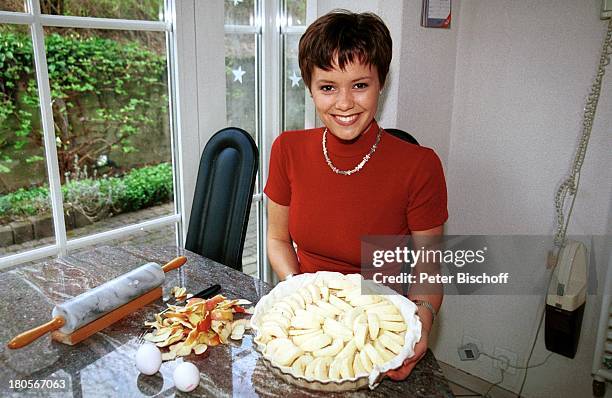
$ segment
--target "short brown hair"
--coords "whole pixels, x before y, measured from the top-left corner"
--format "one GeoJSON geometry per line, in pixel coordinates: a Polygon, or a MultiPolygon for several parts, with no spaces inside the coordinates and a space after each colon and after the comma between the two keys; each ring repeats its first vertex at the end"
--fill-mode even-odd
{"type": "Polygon", "coordinates": [[[385,82],[392,56],[392,41],[389,30],[381,18],[372,13],[354,13],[348,10],[338,9],[321,16],[308,27],[299,42],[299,63],[301,74],[306,86],[310,89],[312,73],[315,67],[328,71],[332,69],[337,58],[338,67],[342,70],[349,64],[358,61],[369,66],[376,66],[381,87],[385,82]]]}

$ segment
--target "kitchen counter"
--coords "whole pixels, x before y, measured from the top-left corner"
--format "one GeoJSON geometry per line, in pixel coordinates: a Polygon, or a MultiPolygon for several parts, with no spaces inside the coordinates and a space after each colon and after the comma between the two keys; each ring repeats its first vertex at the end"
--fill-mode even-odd
{"type": "Polygon", "coordinates": [[[269,374],[259,354],[254,348],[251,335],[246,333],[242,341],[209,348],[204,354],[197,356],[193,354],[185,358],[197,366],[201,373],[200,384],[192,393],[180,393],[173,387],[172,374],[177,361],[164,362],[158,374],[151,376],[140,375],[135,366],[134,356],[138,346],[137,337],[145,320],[153,320],[153,315],[164,308],[162,300],[158,300],[72,347],[52,341],[50,335],[44,336],[28,346],[18,350],[6,349],[6,344],[13,336],[47,321],[55,304],[60,303],[150,261],[163,264],[179,255],[186,255],[189,261],[180,269],[167,273],[164,285],[164,296],[175,286],[185,286],[190,294],[214,284],[222,285],[221,294],[229,298],[245,298],[255,303],[270,290],[271,286],[256,279],[200,256],[176,247],[101,246],[60,259],[51,260],[0,272],[0,291],[2,295],[0,303],[0,396],[107,397],[190,396],[223,397],[227,396],[300,397],[336,396],[375,397],[451,397],[452,393],[433,354],[429,350],[405,382],[396,382],[386,379],[376,389],[342,394],[326,394],[299,389],[269,374]],[[29,379],[33,387],[17,389],[15,384],[25,384],[29,379]],[[34,388],[35,381],[46,386],[34,388]]]}

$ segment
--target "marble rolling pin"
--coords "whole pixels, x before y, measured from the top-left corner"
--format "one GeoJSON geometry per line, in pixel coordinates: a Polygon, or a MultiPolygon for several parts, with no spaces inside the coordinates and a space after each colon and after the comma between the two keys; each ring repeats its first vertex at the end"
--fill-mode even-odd
{"type": "Polygon", "coordinates": [[[178,268],[186,263],[186,257],[180,256],[162,266],[156,263],[148,263],[54,307],[51,321],[16,336],[8,344],[9,349],[17,349],[27,345],[48,332],[53,332],[53,339],[69,345],[75,344],[162,296],[162,287],[165,277],[165,272],[178,268]]]}

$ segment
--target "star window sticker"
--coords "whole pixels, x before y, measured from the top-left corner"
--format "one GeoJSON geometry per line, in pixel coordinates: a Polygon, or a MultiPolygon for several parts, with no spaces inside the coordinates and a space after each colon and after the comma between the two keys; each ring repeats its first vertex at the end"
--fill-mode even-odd
{"type": "Polygon", "coordinates": [[[241,85],[243,82],[243,75],[247,72],[242,70],[241,66],[238,66],[238,69],[233,69],[232,72],[234,76],[234,82],[238,80],[241,85]]]}
{"type": "Polygon", "coordinates": [[[289,80],[291,80],[291,87],[299,87],[299,83],[302,78],[299,76],[297,76],[295,71],[295,69],[290,77],[289,75],[289,80]]]}

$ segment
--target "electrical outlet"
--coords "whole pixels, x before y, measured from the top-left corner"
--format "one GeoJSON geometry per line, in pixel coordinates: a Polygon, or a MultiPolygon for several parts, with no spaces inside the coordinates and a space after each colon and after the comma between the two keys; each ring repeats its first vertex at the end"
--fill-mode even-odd
{"type": "Polygon", "coordinates": [[[479,339],[475,337],[468,335],[464,334],[462,340],[462,344],[460,345],[464,346],[470,343],[471,343],[475,344],[480,352],[482,352],[482,345],[479,339]]]}
{"type": "Polygon", "coordinates": [[[458,348],[458,352],[460,359],[460,360],[465,361],[472,360],[476,360],[480,357],[480,353],[477,347],[474,343],[468,343],[468,344],[458,348]]]}
{"type": "Polygon", "coordinates": [[[502,369],[506,372],[512,374],[516,374],[517,358],[517,354],[509,350],[498,347],[496,347],[493,356],[499,359],[493,359],[493,367],[496,368],[502,369]]]}

